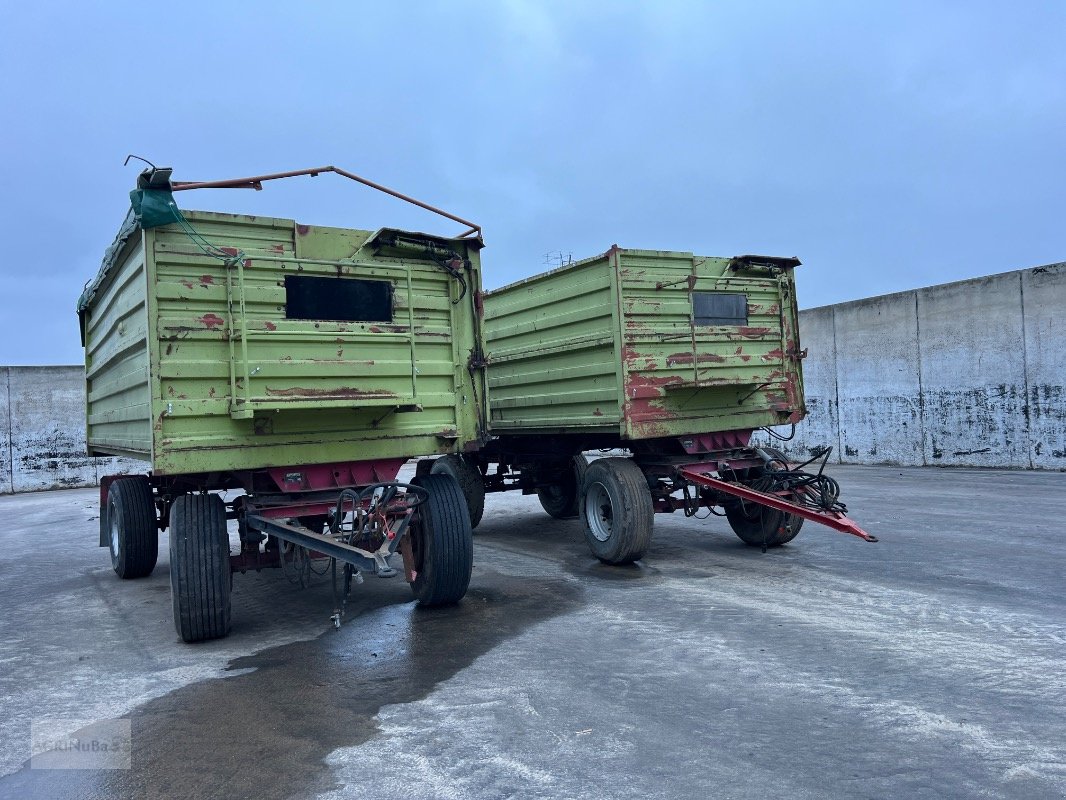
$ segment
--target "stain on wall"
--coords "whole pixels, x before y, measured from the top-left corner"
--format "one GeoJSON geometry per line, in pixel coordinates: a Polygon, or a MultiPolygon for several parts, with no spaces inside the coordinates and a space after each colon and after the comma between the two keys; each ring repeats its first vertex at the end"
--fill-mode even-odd
{"type": "Polygon", "coordinates": [[[1023,271],[1021,278],[1022,303],[1024,311],[1024,348],[1027,380],[1026,389],[1029,455],[1032,466],[1053,469],[1063,469],[1066,465],[1066,393],[1063,386],[1066,376],[1066,263],[1023,271]]]}
{"type": "Polygon", "coordinates": [[[808,413],[803,423],[797,427],[795,437],[788,445],[798,454],[813,454],[816,448],[824,444],[829,444],[836,448],[840,446],[837,396],[838,392],[835,365],[835,346],[832,307],[823,307],[801,312],[800,334],[802,347],[807,349],[810,356],[803,362],[804,374],[804,388],[808,413]],[[823,354],[819,358],[813,354],[823,354]]]}
{"type": "Polygon", "coordinates": [[[840,447],[845,461],[879,461],[908,465],[921,464],[921,415],[918,335],[914,293],[904,293],[839,305],[834,310],[840,447]]]}
{"type": "Polygon", "coordinates": [[[12,485],[11,443],[10,430],[10,408],[8,400],[9,390],[9,368],[3,366],[0,370],[0,495],[13,492],[12,485]]]}
{"type": "Polygon", "coordinates": [[[6,476],[0,483],[0,492],[9,493],[92,486],[98,484],[100,475],[147,471],[148,464],[124,458],[92,458],[86,455],[85,430],[84,382],[82,366],[50,366],[46,367],[2,367],[0,411],[4,420],[3,437],[0,457],[6,476]]]}
{"type": "Polygon", "coordinates": [[[838,463],[1004,467],[1066,470],[1066,336],[1062,311],[1066,306],[1066,265],[1062,263],[803,311],[800,315],[801,339],[810,354],[804,364],[809,418],[798,426],[795,438],[781,447],[798,457],[810,453],[820,444],[834,445],[832,460],[838,463]]]}
{"type": "Polygon", "coordinates": [[[1029,467],[1027,424],[1024,411],[1026,386],[1020,273],[1009,273],[970,281],[928,288],[916,293],[924,421],[923,464],[960,463],[975,466],[1000,467],[1029,467]]]}

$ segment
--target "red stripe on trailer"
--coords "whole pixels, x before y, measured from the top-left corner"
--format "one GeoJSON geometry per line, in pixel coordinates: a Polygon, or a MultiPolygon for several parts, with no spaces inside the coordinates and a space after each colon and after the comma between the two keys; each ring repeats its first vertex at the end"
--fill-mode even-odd
{"type": "Polygon", "coordinates": [[[395,458],[335,463],[302,465],[286,467],[270,468],[266,471],[281,491],[291,492],[323,490],[366,485],[394,480],[407,458],[395,458]]]}

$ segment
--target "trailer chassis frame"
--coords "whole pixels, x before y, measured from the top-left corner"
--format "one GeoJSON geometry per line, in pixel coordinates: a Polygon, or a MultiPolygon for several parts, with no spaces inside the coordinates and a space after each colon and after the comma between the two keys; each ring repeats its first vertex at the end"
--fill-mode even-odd
{"type": "Polygon", "coordinates": [[[546,432],[541,436],[501,435],[477,452],[468,455],[486,493],[520,490],[524,494],[537,493],[561,478],[560,463],[589,450],[626,450],[647,479],[654,513],[672,513],[682,508],[690,517],[701,507],[721,516],[716,507],[729,511],[730,503],[749,503],[810,521],[872,543],[879,540],[847,516],[844,504],[822,498],[806,479],[821,479],[821,469],[816,476],[802,469],[817,458],[828,458],[829,448],[821,449],[812,461],[797,465],[780,453],[751,442],[752,430],[737,430],[712,434],[630,441],[609,434],[558,433],[546,432]],[[796,481],[781,488],[751,485],[760,471],[785,468],[796,481]]]}

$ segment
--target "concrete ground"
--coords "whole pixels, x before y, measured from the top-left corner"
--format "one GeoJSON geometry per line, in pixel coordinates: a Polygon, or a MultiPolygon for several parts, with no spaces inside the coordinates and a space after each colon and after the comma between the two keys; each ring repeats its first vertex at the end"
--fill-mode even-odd
{"type": "Polygon", "coordinates": [[[0,743],[0,797],[377,798],[658,798],[1063,797],[1066,793],[1066,600],[1064,594],[1066,474],[836,466],[854,517],[883,541],[873,545],[808,524],[793,545],[764,554],[741,545],[722,520],[658,516],[654,543],[643,564],[630,568],[603,568],[588,555],[578,523],[551,521],[532,497],[494,496],[476,537],[474,578],[466,600],[453,610],[417,610],[404,582],[371,578],[357,589],[341,631],[327,626],[331,603],[328,582],[300,591],[277,572],[234,577],[233,634],[223,641],[183,646],[172,628],[165,540],[157,569],[145,580],[122,582],[111,571],[106,550],[98,549],[95,489],[0,498],[0,743]],[[29,769],[29,723],[49,718],[116,719],[132,720],[132,770],[80,771],[29,769]]]}

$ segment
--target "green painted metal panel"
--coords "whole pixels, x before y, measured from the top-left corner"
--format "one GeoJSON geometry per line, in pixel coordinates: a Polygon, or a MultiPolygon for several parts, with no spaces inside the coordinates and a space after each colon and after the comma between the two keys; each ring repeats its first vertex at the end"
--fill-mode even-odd
{"type": "Polygon", "coordinates": [[[491,426],[497,433],[616,432],[621,439],[635,440],[748,429],[797,421],[805,416],[793,269],[754,260],[703,257],[684,252],[611,249],[605,254],[504,287],[486,295],[486,339],[490,363],[491,426]],[[724,298],[725,305],[740,309],[744,317],[730,324],[701,324],[694,303],[716,303],[705,298],[724,298]]]}
{"type": "Polygon", "coordinates": [[[99,288],[92,304],[82,316],[82,328],[85,347],[87,444],[89,455],[122,455],[146,460],[150,458],[152,441],[150,393],[148,383],[148,331],[144,244],[141,236],[137,235],[126,241],[105,281],[99,288]]]}
{"type": "MultiPolygon", "coordinates": [[[[244,257],[221,260],[206,253],[176,224],[138,232],[143,266],[139,279],[143,300],[139,318],[146,349],[142,381],[132,388],[149,404],[147,453],[157,474],[180,474],[424,455],[456,451],[476,445],[485,434],[485,372],[470,364],[482,351],[476,298],[480,285],[479,242],[386,230],[375,232],[302,225],[291,220],[188,211],[184,216],[206,241],[244,257]],[[286,276],[329,278],[336,281],[380,281],[390,285],[391,320],[292,319],[287,302],[286,276]],[[443,252],[452,251],[470,266],[462,266],[467,289],[438,264],[443,252]]],[[[97,452],[111,452],[107,441],[97,438],[90,399],[90,442],[97,452]]],[[[106,294],[105,283],[89,302],[85,316],[91,320],[106,294]]],[[[328,292],[320,298],[327,317],[331,302],[328,292]]]]}
{"type": "Polygon", "coordinates": [[[556,430],[616,428],[620,422],[615,352],[615,308],[613,280],[602,265],[592,260],[486,294],[486,339],[490,352],[490,386],[491,426],[494,432],[530,429],[556,430]]]}

